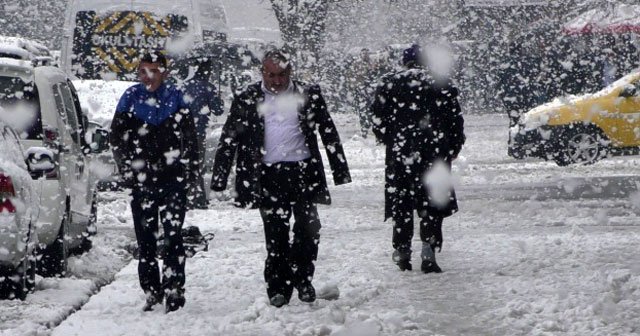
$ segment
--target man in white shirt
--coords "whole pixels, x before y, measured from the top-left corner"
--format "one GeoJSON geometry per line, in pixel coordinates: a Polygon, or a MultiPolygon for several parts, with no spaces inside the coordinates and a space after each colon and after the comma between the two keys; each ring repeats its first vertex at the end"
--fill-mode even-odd
{"type": "Polygon", "coordinates": [[[224,126],[214,162],[211,190],[220,191],[225,190],[232,163],[236,159],[235,204],[242,207],[258,208],[263,220],[267,253],[264,274],[271,306],[281,307],[289,302],[294,288],[298,290],[298,298],[304,302],[314,302],[316,297],[312,282],[318,250],[320,225],[316,204],[330,204],[331,200],[328,189],[318,144],[316,130],[322,130],[319,134],[325,147],[335,185],[351,182],[347,163],[337,130],[326,108],[326,104],[319,87],[291,80],[292,68],[287,54],[279,50],[271,50],[264,55],[262,70],[263,81],[250,85],[233,100],[229,116],[224,126]],[[293,242],[289,244],[290,220],[292,214],[294,218],[293,231],[293,242]]]}

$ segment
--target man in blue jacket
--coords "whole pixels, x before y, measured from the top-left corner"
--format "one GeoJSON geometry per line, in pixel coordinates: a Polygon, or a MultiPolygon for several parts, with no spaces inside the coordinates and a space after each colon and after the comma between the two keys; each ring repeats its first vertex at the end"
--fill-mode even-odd
{"type": "Polygon", "coordinates": [[[126,90],[118,103],[111,127],[111,146],[124,184],[132,188],[131,210],[140,254],[138,268],[140,284],[147,297],[143,310],[150,311],[166,297],[166,311],[170,312],[184,306],[185,254],[181,230],[185,218],[187,183],[195,178],[198,173],[197,166],[198,162],[195,125],[180,91],[166,80],[168,73],[166,57],[159,53],[153,53],[142,56],[138,69],[139,83],[126,90]],[[165,249],[162,278],[156,258],[158,226],[160,220],[164,229],[165,249]]]}

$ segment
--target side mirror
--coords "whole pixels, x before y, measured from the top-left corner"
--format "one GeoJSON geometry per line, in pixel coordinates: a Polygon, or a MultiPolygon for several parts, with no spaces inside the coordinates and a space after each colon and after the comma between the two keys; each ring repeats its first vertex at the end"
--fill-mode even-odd
{"type": "Polygon", "coordinates": [[[54,153],[50,149],[43,147],[30,147],[25,153],[26,160],[25,161],[27,165],[32,178],[39,178],[45,175],[54,171],[56,167],[54,157],[54,153]]]}
{"type": "Polygon", "coordinates": [[[89,144],[90,149],[90,153],[94,153],[95,154],[104,152],[110,149],[109,138],[109,131],[101,128],[97,128],[92,130],[91,135],[91,141],[89,144]]]}
{"type": "Polygon", "coordinates": [[[627,98],[634,97],[637,93],[637,88],[633,85],[629,85],[631,84],[627,85],[626,85],[620,93],[619,96],[622,97],[627,98]]]}

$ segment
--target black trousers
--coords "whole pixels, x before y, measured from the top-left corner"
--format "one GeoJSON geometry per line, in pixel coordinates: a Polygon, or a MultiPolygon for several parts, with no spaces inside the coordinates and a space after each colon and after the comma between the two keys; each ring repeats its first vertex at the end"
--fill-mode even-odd
{"type": "Polygon", "coordinates": [[[207,201],[204,177],[205,173],[206,133],[198,132],[197,137],[198,161],[198,167],[199,173],[193,181],[189,181],[189,184],[187,196],[187,206],[192,209],[202,208],[206,208],[208,201],[207,201]]]}
{"type": "Polygon", "coordinates": [[[420,221],[420,237],[422,242],[428,242],[435,251],[435,248],[441,249],[443,240],[442,231],[443,215],[435,212],[430,213],[423,207],[418,207],[416,203],[416,198],[420,199],[424,198],[424,189],[417,189],[422,187],[421,178],[422,174],[417,165],[405,165],[404,169],[395,170],[399,172],[396,177],[401,185],[408,186],[405,188],[398,188],[396,191],[396,199],[392,207],[393,232],[392,241],[393,248],[404,254],[411,254],[411,243],[414,233],[414,211],[417,211],[420,221]]]}
{"type": "Polygon", "coordinates": [[[315,270],[314,262],[317,258],[321,227],[316,206],[307,194],[306,180],[308,160],[289,163],[278,163],[271,165],[263,165],[261,182],[263,195],[260,211],[264,226],[267,257],[265,262],[264,277],[267,284],[267,293],[270,298],[278,294],[284,295],[288,300],[291,296],[293,287],[297,288],[311,283],[315,270]],[[293,228],[293,240],[290,239],[290,225],[289,220],[293,214],[294,219],[293,228]]]}
{"type": "MultiPolygon", "coordinates": [[[[392,240],[393,244],[393,248],[404,254],[411,254],[411,243],[414,233],[413,209],[408,209],[402,212],[398,211],[393,211],[393,235],[392,240]]],[[[426,242],[430,244],[432,249],[441,249],[443,240],[442,229],[443,217],[437,214],[431,215],[422,212],[418,212],[420,219],[420,238],[422,242],[426,242]]]]}
{"type": "Polygon", "coordinates": [[[178,184],[172,186],[156,187],[135,187],[132,192],[132,197],[131,205],[136,236],[140,254],[138,270],[140,284],[146,295],[162,295],[169,291],[184,291],[185,275],[185,262],[186,258],[181,230],[183,225],[186,211],[186,193],[185,186],[178,184]],[[157,258],[157,242],[159,235],[159,221],[161,222],[164,232],[164,238],[165,252],[161,278],[157,258]]]}

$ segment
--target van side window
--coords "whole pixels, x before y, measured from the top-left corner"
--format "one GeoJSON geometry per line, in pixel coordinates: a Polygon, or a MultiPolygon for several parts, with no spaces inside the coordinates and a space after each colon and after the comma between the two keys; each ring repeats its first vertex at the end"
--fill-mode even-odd
{"type": "Polygon", "coordinates": [[[0,76],[0,106],[2,113],[12,121],[17,124],[12,126],[17,130],[21,138],[32,140],[42,139],[42,133],[41,112],[37,87],[34,82],[26,82],[19,77],[7,76],[0,76]]]}
{"type": "Polygon", "coordinates": [[[79,123],[77,119],[77,115],[75,110],[75,106],[68,85],[65,83],[57,83],[53,85],[56,106],[66,125],[75,145],[81,146],[79,127],[79,123]]]}
{"type": "Polygon", "coordinates": [[[67,79],[67,85],[70,91],[72,100],[74,105],[79,126],[79,131],[80,141],[81,145],[88,145],[85,138],[85,134],[88,127],[88,118],[84,113],[81,106],[77,91],[71,81],[67,79]]]}

